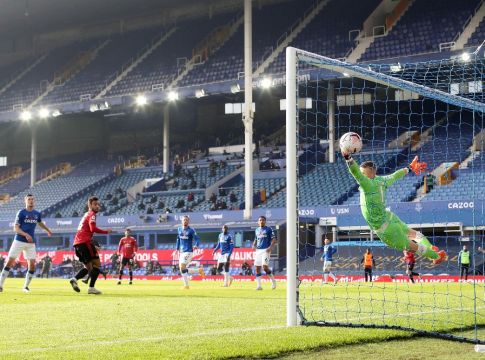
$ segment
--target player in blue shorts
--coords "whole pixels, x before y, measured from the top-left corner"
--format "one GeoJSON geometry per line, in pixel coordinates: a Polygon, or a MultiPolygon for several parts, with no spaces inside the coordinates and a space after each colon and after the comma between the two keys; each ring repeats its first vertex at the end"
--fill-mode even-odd
{"type": "Polygon", "coordinates": [[[234,247],[234,245],[231,234],[229,233],[227,225],[223,225],[222,230],[218,237],[218,244],[214,249],[212,255],[214,255],[220,248],[221,252],[218,258],[218,270],[219,274],[224,268],[224,287],[229,287],[232,283],[233,279],[230,275],[229,271],[230,267],[230,257],[232,254],[234,247]]]}

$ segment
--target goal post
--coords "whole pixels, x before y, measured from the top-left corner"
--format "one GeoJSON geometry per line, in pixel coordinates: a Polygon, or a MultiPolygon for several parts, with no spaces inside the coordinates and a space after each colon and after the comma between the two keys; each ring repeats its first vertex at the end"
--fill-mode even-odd
{"type": "Polygon", "coordinates": [[[484,277],[479,265],[485,270],[485,257],[478,249],[485,248],[485,201],[480,193],[485,174],[479,162],[485,152],[484,139],[483,59],[475,57],[468,63],[455,58],[409,64],[351,64],[288,46],[286,53],[286,216],[287,326],[305,325],[362,327],[406,330],[429,336],[478,343],[485,343],[484,277]],[[358,189],[335,145],[342,134],[349,131],[359,132],[365,142],[362,153],[354,156],[358,163],[370,159],[379,166],[378,175],[388,174],[406,166],[417,155],[429,164],[429,174],[418,176],[410,175],[388,189],[387,206],[411,227],[424,233],[431,242],[450,253],[447,262],[434,268],[427,259],[417,258],[415,272],[406,268],[402,253],[383,244],[364,221],[358,203],[358,189]],[[337,251],[332,266],[335,272],[322,270],[322,234],[330,238],[337,251]],[[462,247],[468,247],[473,261],[469,280],[459,282],[456,276],[460,271],[458,253],[462,247]],[[360,258],[368,247],[379,260],[367,284],[360,258]],[[335,285],[327,282],[327,272],[335,278],[335,285]],[[467,189],[461,191],[461,181],[467,189]]]}

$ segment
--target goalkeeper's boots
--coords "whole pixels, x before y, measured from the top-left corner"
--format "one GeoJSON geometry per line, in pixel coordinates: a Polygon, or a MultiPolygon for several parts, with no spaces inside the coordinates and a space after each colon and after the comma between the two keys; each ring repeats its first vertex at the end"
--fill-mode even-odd
{"type": "Polygon", "coordinates": [[[437,252],[438,252],[439,258],[432,261],[434,265],[436,265],[442,263],[442,262],[447,260],[448,258],[446,253],[445,250],[442,250],[438,251],[439,249],[435,246],[433,246],[432,249],[437,252]]]}

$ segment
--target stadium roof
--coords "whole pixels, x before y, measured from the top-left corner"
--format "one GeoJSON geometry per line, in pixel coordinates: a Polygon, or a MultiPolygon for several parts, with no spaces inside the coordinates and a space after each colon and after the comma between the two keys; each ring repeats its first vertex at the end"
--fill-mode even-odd
{"type": "MultiPolygon", "coordinates": [[[[200,3],[200,0],[0,0],[0,37],[25,35],[59,30],[74,26],[100,23],[135,16],[151,14],[164,9],[190,5],[200,3]]],[[[208,6],[217,2],[221,2],[225,0],[211,0],[206,2],[208,6]]]]}

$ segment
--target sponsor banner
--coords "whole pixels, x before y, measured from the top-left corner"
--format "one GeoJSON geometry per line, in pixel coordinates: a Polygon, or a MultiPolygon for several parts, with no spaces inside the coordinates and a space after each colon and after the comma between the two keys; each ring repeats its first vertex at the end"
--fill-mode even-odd
{"type": "MultiPolygon", "coordinates": [[[[455,283],[460,282],[460,276],[440,275],[428,275],[421,278],[415,278],[415,283],[439,283],[443,282],[450,283],[455,283]]],[[[402,276],[390,277],[388,274],[383,276],[374,276],[374,282],[401,283],[409,283],[410,281],[407,276],[402,276]]],[[[133,275],[134,279],[143,280],[177,280],[181,277],[177,275],[145,275],[133,275]]],[[[365,282],[364,276],[358,276],[337,276],[338,280],[336,286],[341,286],[349,282],[365,282]]],[[[223,276],[208,276],[202,277],[198,275],[193,275],[190,280],[210,282],[223,281],[223,276]]],[[[312,282],[321,283],[322,279],[322,276],[307,275],[309,276],[301,276],[302,283],[307,283],[312,282]]],[[[253,276],[234,275],[233,278],[235,282],[252,282],[256,278],[253,276]]],[[[469,276],[466,282],[469,283],[485,283],[485,276],[469,276]]],[[[276,282],[286,282],[286,276],[279,275],[275,275],[276,282]]],[[[263,275],[262,282],[270,282],[269,278],[263,275]]],[[[117,279],[117,276],[112,276],[111,279],[117,279]]]]}
{"type": "MultiPolygon", "coordinates": [[[[485,225],[485,201],[478,199],[455,201],[427,201],[389,204],[388,208],[401,218],[405,222],[410,224],[461,223],[465,226],[474,226],[485,225]]],[[[286,217],[286,208],[261,208],[254,209],[250,220],[244,220],[243,211],[237,210],[232,211],[200,212],[189,213],[192,223],[196,229],[219,227],[223,224],[233,222],[232,227],[256,227],[258,217],[263,215],[271,222],[284,221],[286,217]]],[[[136,215],[102,216],[97,217],[97,225],[101,228],[113,228],[119,231],[127,227],[131,227],[140,229],[147,228],[165,230],[174,230],[180,223],[183,213],[167,214],[166,221],[157,222],[159,216],[164,214],[147,215],[142,218],[136,215]]],[[[338,205],[328,206],[300,207],[299,212],[300,217],[307,219],[329,218],[334,219],[337,226],[367,226],[359,205],[338,205]]],[[[44,218],[45,223],[57,233],[75,233],[81,218],[44,218]]],[[[13,216],[12,220],[0,220],[0,232],[13,233],[13,216]]]]}
{"type": "MultiPolygon", "coordinates": [[[[174,264],[178,264],[179,254],[176,250],[139,250],[136,255],[136,261],[143,263],[153,261],[158,262],[163,266],[168,266],[174,264]]],[[[252,249],[244,248],[234,249],[234,250],[231,256],[231,266],[240,267],[245,262],[249,263],[252,267],[254,260],[254,252],[252,249]]],[[[51,257],[54,265],[57,265],[68,260],[73,260],[75,257],[73,251],[53,251],[47,252],[37,251],[36,261],[38,262],[47,255],[51,257]]],[[[197,264],[208,265],[216,264],[220,251],[219,251],[212,257],[212,249],[199,249],[194,251],[193,258],[193,263],[197,264]]],[[[102,264],[107,263],[111,263],[111,257],[115,251],[100,251],[99,255],[102,264]]],[[[19,259],[21,263],[26,263],[22,253],[19,259]]],[[[6,257],[8,253],[4,252],[0,252],[0,255],[6,257]]]]}

